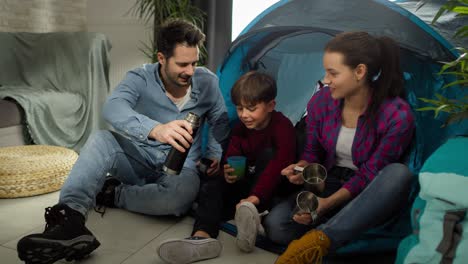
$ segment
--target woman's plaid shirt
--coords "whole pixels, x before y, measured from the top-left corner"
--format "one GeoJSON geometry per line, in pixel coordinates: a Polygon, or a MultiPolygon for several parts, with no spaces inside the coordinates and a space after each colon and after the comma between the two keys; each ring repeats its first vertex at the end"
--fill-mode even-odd
{"type": "MultiPolygon", "coordinates": [[[[354,165],[358,168],[353,176],[342,186],[351,192],[353,197],[359,194],[375,177],[386,165],[400,161],[404,152],[411,141],[415,126],[413,113],[407,102],[397,97],[385,101],[381,106],[373,126],[368,128],[365,113],[359,117],[352,148],[352,157],[354,165]]],[[[323,163],[329,169],[336,164],[336,145],[339,132],[342,125],[342,100],[336,100],[332,98],[328,87],[323,87],[312,97],[307,106],[306,128],[307,142],[301,159],[311,162],[323,163]]]]}

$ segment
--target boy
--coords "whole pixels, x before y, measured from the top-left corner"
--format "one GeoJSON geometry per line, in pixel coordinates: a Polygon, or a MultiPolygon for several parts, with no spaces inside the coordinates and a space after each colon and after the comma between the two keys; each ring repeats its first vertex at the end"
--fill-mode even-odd
{"type": "Polygon", "coordinates": [[[258,212],[269,208],[271,199],[281,180],[281,169],[295,159],[296,148],[295,131],[293,126],[289,119],[279,112],[275,111],[277,89],[274,79],[267,75],[256,71],[251,71],[242,76],[234,85],[231,91],[231,98],[236,107],[240,122],[234,127],[228,148],[225,155],[223,177],[218,176],[207,180],[201,187],[199,197],[199,205],[195,213],[195,221],[192,236],[185,239],[175,239],[164,241],[160,246],[158,252],[161,258],[170,263],[188,263],[216,257],[221,253],[222,247],[221,243],[215,239],[218,235],[220,221],[231,219],[234,214],[238,232],[236,244],[243,252],[250,252],[254,249],[257,233],[260,226],[260,217],[258,212]],[[246,176],[241,178],[233,174],[234,169],[226,163],[226,159],[232,156],[245,156],[247,160],[247,166],[246,176]]]}

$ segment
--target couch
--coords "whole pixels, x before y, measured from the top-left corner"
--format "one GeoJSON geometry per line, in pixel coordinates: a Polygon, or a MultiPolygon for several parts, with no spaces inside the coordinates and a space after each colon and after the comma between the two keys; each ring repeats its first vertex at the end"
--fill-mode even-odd
{"type": "Polygon", "coordinates": [[[0,32],[0,48],[5,52],[0,52],[0,146],[27,144],[31,142],[36,144],[53,145],[67,147],[78,151],[93,131],[105,128],[105,123],[101,116],[101,108],[110,90],[109,85],[109,52],[111,48],[110,42],[105,35],[98,33],[82,32],[22,33],[0,32]]]}

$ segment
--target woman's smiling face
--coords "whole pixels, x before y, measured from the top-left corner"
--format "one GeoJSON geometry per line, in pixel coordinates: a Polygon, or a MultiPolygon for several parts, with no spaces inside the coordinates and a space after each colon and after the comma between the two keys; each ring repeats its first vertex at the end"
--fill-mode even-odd
{"type": "Polygon", "coordinates": [[[344,64],[344,55],[340,53],[336,52],[325,52],[323,58],[323,66],[325,70],[325,76],[323,80],[324,83],[330,87],[331,96],[335,99],[339,99],[351,96],[357,92],[359,88],[359,84],[356,78],[355,69],[350,68],[348,65],[344,64]]]}

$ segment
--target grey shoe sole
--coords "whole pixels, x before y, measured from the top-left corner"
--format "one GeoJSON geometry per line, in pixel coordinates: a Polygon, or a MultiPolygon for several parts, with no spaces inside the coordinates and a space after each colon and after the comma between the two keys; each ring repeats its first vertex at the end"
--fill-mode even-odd
{"type": "Polygon", "coordinates": [[[169,263],[174,264],[184,264],[191,263],[203,260],[208,259],[214,258],[219,256],[222,250],[222,244],[216,239],[209,238],[207,239],[199,240],[179,239],[175,239],[167,240],[161,243],[158,250],[158,254],[160,258],[169,263]]]}
{"type": "Polygon", "coordinates": [[[235,219],[237,230],[236,244],[239,249],[244,252],[251,252],[254,250],[259,224],[260,226],[260,217],[256,208],[252,203],[242,203],[236,211],[235,219]]]}
{"type": "Polygon", "coordinates": [[[43,238],[31,237],[26,237],[20,240],[18,244],[18,255],[21,260],[25,261],[26,264],[50,264],[62,259],[69,261],[76,260],[80,260],[84,258],[97,248],[100,244],[93,235],[85,235],[69,240],[55,240],[43,238]]]}

